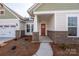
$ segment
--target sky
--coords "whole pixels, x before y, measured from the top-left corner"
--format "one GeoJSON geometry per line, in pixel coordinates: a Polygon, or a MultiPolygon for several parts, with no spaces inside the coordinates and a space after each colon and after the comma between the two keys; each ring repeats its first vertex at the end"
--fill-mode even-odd
{"type": "Polygon", "coordinates": [[[27,13],[27,9],[31,7],[34,3],[5,3],[5,5],[6,5],[11,9],[18,13],[19,14],[24,17],[29,17],[29,14],[27,13]]]}

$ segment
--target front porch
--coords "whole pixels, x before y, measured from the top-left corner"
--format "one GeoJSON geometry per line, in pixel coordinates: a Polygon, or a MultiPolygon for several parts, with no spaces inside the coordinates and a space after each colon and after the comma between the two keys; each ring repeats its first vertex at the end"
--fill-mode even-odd
{"type": "Polygon", "coordinates": [[[34,22],[34,26],[33,39],[32,41],[35,42],[33,41],[38,42],[53,42],[53,41],[50,36],[51,33],[49,32],[52,31],[55,29],[54,26],[54,14],[41,14],[39,15],[35,15],[34,22]]]}
{"type": "Polygon", "coordinates": [[[54,42],[47,36],[39,36],[39,42],[44,42],[45,43],[50,42],[54,42]]]}

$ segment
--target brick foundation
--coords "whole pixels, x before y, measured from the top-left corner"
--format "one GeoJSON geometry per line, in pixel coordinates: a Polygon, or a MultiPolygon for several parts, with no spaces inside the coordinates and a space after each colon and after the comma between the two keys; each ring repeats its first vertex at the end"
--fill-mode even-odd
{"type": "Polygon", "coordinates": [[[53,54],[56,56],[75,56],[79,55],[79,38],[77,37],[68,37],[68,32],[66,31],[48,31],[48,35],[53,41],[53,43],[51,43],[51,46],[53,50],[53,54]]]}
{"type": "Polygon", "coordinates": [[[55,38],[54,31],[47,31],[47,33],[48,37],[50,37],[53,41],[55,38]]]}
{"type": "Polygon", "coordinates": [[[79,38],[77,37],[71,37],[69,38],[68,36],[67,41],[68,43],[73,44],[79,44],[79,38]]]}
{"type": "Polygon", "coordinates": [[[21,37],[25,36],[25,30],[21,30],[21,37]]]}
{"type": "Polygon", "coordinates": [[[39,32],[33,32],[32,39],[32,41],[39,41],[39,32]]]}
{"type": "Polygon", "coordinates": [[[25,35],[25,30],[16,30],[16,38],[24,37],[25,35]]]}
{"type": "Polygon", "coordinates": [[[21,30],[16,30],[16,38],[22,37],[21,36],[21,30]]]}
{"type": "Polygon", "coordinates": [[[68,32],[66,31],[47,31],[48,35],[53,41],[55,43],[60,44],[58,43],[63,44],[61,43],[70,44],[79,44],[79,38],[77,37],[72,38],[74,37],[68,37],[68,32]]]}

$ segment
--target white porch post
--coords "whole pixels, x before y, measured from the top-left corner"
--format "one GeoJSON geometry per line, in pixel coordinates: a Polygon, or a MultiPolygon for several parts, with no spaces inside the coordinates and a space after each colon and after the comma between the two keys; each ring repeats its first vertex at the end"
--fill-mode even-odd
{"type": "Polygon", "coordinates": [[[34,20],[34,26],[33,37],[33,41],[39,41],[39,37],[38,26],[38,22],[37,15],[35,15],[34,20]]]}
{"type": "Polygon", "coordinates": [[[34,20],[34,32],[38,32],[38,26],[37,19],[37,15],[35,15],[34,20]]]}

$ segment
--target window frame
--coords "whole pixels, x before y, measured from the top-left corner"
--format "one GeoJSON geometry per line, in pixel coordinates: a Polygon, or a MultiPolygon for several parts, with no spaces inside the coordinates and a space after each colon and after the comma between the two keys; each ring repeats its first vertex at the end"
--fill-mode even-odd
{"type": "Polygon", "coordinates": [[[0,16],[4,16],[5,14],[5,10],[1,10],[0,11],[1,13],[3,11],[3,14],[0,13],[0,16]]]}
{"type": "MultiPolygon", "coordinates": [[[[70,27],[77,28],[76,31],[76,36],[69,36],[68,34],[68,37],[77,37],[78,35],[77,31],[78,33],[77,29],[78,31],[78,24],[77,22],[77,25],[75,26],[69,26],[68,24],[68,32],[70,27]]],[[[77,19],[76,21],[78,22],[78,21],[78,17],[76,16],[69,16],[66,18],[69,20],[68,18],[71,17],[76,17],[77,19]]]]}
{"type": "MultiPolygon", "coordinates": [[[[26,23],[25,27],[25,31],[26,35],[32,35],[33,31],[32,30],[32,25],[34,28],[34,24],[32,23],[26,23]],[[30,31],[28,33],[27,30],[27,25],[30,25],[30,31]]],[[[34,30],[34,29],[33,28],[33,30],[34,30]]]]}
{"type": "Polygon", "coordinates": [[[30,33],[30,24],[27,24],[26,23],[26,32],[28,33],[30,33]],[[28,29],[27,26],[27,25],[28,25],[28,29]],[[28,31],[29,29],[29,32],[28,31]]]}

